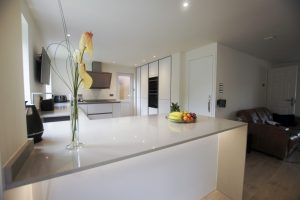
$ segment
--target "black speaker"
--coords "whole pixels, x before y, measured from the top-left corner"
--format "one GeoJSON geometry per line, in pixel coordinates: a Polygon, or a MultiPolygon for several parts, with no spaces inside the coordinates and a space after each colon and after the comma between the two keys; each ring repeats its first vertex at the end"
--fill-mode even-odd
{"type": "Polygon", "coordinates": [[[36,105],[26,105],[26,114],[27,130],[27,134],[28,138],[33,138],[34,142],[35,143],[40,142],[42,139],[43,132],[44,130],[42,121],[38,112],[35,106],[36,105]]]}

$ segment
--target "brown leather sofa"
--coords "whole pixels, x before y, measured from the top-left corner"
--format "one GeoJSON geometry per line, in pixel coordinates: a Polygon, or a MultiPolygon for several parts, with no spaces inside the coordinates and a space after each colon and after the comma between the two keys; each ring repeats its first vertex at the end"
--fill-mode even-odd
{"type": "Polygon", "coordinates": [[[290,124],[294,126],[286,127],[278,123],[275,126],[274,123],[273,114],[266,108],[257,108],[251,109],[238,111],[236,115],[240,121],[247,122],[248,124],[248,145],[250,145],[250,148],[256,150],[275,156],[281,159],[283,159],[291,153],[300,142],[300,119],[294,116],[295,122],[290,124]]]}

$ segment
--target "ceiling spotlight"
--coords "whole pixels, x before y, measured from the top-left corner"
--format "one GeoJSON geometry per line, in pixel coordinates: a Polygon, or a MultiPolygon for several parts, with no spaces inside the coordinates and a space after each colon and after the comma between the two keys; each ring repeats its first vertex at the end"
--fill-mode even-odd
{"type": "Polygon", "coordinates": [[[70,37],[72,35],[68,33],[68,34],[65,35],[68,37],[70,37]]]}
{"type": "Polygon", "coordinates": [[[270,35],[263,38],[265,40],[273,40],[277,38],[277,36],[275,35],[270,35]]]}
{"type": "Polygon", "coordinates": [[[182,5],[184,8],[185,6],[185,8],[189,6],[189,2],[185,1],[184,1],[182,5]]]}
{"type": "Polygon", "coordinates": [[[155,54],[153,57],[154,58],[156,58],[155,54]]]}

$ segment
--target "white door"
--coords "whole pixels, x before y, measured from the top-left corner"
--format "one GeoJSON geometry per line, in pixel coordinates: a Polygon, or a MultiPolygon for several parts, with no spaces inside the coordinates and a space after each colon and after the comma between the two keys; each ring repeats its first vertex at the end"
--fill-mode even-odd
{"type": "Polygon", "coordinates": [[[213,116],[213,96],[213,56],[209,56],[207,57],[203,57],[198,59],[190,60],[188,63],[188,111],[193,112],[200,115],[209,116],[213,116]]]}
{"type": "Polygon", "coordinates": [[[275,68],[270,70],[268,74],[268,108],[273,112],[281,114],[294,114],[295,112],[296,95],[297,75],[298,70],[297,66],[291,66],[289,67],[275,68]]]}
{"type": "Polygon", "coordinates": [[[120,72],[117,76],[117,85],[118,99],[121,101],[120,108],[121,109],[120,114],[122,116],[129,116],[133,115],[133,75],[131,74],[121,74],[120,72]]]}

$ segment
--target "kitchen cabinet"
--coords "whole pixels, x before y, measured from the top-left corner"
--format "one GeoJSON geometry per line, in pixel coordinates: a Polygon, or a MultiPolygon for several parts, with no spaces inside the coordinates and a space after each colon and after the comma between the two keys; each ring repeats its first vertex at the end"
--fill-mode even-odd
{"type": "MultiPolygon", "coordinates": [[[[159,60],[142,66],[137,68],[137,94],[136,92],[137,98],[137,115],[148,115],[168,113],[170,111],[171,93],[171,72],[172,62],[170,56],[159,60]],[[150,107],[151,102],[149,102],[149,92],[154,92],[149,90],[149,87],[154,85],[149,85],[149,81],[156,77],[158,77],[158,92],[156,96],[158,100],[155,107],[152,106],[150,107]]],[[[153,99],[153,94],[151,94],[153,99]]]]}
{"type": "Polygon", "coordinates": [[[140,84],[141,90],[141,110],[140,114],[143,115],[148,115],[148,64],[147,64],[141,67],[141,80],[140,84]]]}
{"type": "Polygon", "coordinates": [[[149,64],[149,78],[155,77],[158,76],[158,69],[159,71],[158,66],[158,61],[156,61],[154,62],[149,64]]]}
{"type": "Polygon", "coordinates": [[[142,68],[138,67],[136,69],[136,114],[139,115],[140,115],[141,111],[141,83],[140,85],[141,79],[141,69],[142,68]]]}
{"type": "Polygon", "coordinates": [[[159,60],[159,88],[158,93],[159,91],[158,100],[158,110],[159,114],[167,113],[170,111],[171,93],[171,57],[166,57],[166,58],[159,60]]]}
{"type": "Polygon", "coordinates": [[[102,119],[116,117],[120,117],[121,108],[120,107],[120,103],[88,103],[86,104],[80,104],[79,106],[87,116],[90,119],[102,119]]]}

